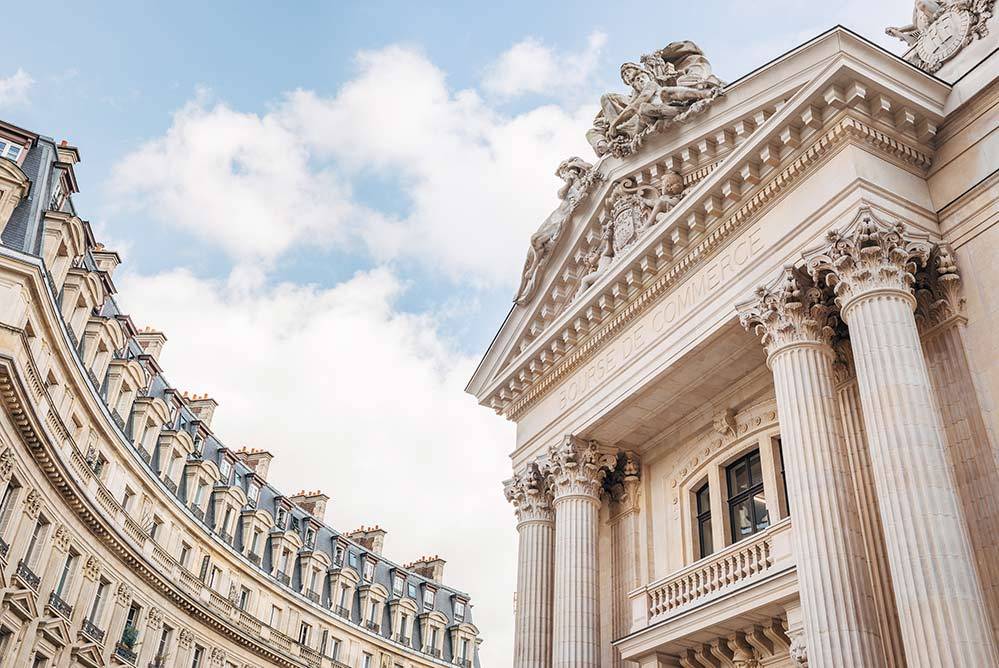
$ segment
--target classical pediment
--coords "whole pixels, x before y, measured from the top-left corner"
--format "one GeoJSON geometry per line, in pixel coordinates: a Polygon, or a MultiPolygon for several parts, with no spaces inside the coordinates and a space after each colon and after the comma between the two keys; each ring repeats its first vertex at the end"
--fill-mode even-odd
{"type": "Polygon", "coordinates": [[[57,616],[52,616],[42,620],[39,624],[39,632],[50,642],[59,647],[64,647],[69,645],[73,642],[71,630],[69,623],[61,617],[57,616]]]}
{"type": "Polygon", "coordinates": [[[845,142],[857,143],[908,170],[924,175],[932,160],[934,138],[949,87],[839,27],[728,86],[704,114],[647,139],[636,153],[622,157],[606,156],[593,168],[600,173],[585,201],[576,207],[539,277],[532,297],[515,305],[467,389],[502,414],[514,417],[618,331],[629,319],[665,294],[689,271],[807,175],[811,169],[845,142]]]}
{"type": "Polygon", "coordinates": [[[5,593],[3,604],[9,608],[13,614],[25,621],[29,621],[38,617],[40,615],[37,604],[37,596],[33,590],[22,588],[17,588],[9,591],[5,593]]]}
{"type": "Polygon", "coordinates": [[[72,655],[76,662],[89,668],[102,668],[104,663],[99,646],[92,643],[87,643],[73,648],[72,655]]]}

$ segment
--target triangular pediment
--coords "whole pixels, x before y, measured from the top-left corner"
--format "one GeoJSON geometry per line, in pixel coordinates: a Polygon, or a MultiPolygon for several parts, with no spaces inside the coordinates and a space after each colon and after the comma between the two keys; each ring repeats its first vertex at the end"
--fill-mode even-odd
{"type": "Polygon", "coordinates": [[[39,630],[50,642],[59,647],[64,647],[72,644],[72,637],[70,625],[66,620],[58,616],[54,616],[47,618],[39,623],[39,630]]]}
{"type": "Polygon", "coordinates": [[[515,304],[467,388],[483,403],[511,417],[511,408],[554,368],[604,329],[654,282],[688,264],[719,226],[760,214],[775,182],[783,187],[806,170],[786,171],[806,158],[815,145],[829,145],[825,133],[834,130],[877,146],[911,171],[927,170],[936,128],[950,87],[839,27],[728,86],[707,112],[646,141],[634,155],[604,158],[594,167],[602,174],[584,202],[576,207],[529,300],[515,304]],[[612,247],[613,258],[594,273],[593,254],[612,247]],[[676,193],[676,179],[682,179],[682,192],[676,193]]]}
{"type": "Polygon", "coordinates": [[[34,591],[29,589],[19,588],[7,592],[4,597],[4,604],[17,616],[23,620],[28,621],[38,617],[39,613],[37,603],[37,597],[34,591]]]}
{"type": "Polygon", "coordinates": [[[102,668],[104,664],[99,647],[92,643],[81,645],[73,648],[72,654],[76,662],[90,668],[102,668]]]}

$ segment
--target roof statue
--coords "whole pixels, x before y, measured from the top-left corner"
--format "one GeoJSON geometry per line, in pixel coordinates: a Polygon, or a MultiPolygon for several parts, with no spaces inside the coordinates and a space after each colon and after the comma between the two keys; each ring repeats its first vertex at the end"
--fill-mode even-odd
{"type": "Polygon", "coordinates": [[[629,94],[607,93],[600,98],[600,110],[586,136],[598,156],[609,154],[620,157],[634,153],[647,136],[664,131],[669,126],[681,122],[705,110],[714,98],[721,94],[724,84],[712,73],[710,64],[699,47],[691,41],[674,42],[659,50],[642,56],[639,63],[626,63],[621,66],[621,78],[632,90],[629,94]]]}
{"type": "Polygon", "coordinates": [[[589,163],[578,157],[571,157],[561,163],[554,173],[565,182],[558,192],[560,204],[546,219],[531,238],[527,257],[523,268],[520,286],[514,299],[515,304],[524,305],[533,298],[544,269],[555,247],[562,236],[566,223],[579,203],[587,197],[593,185],[604,177],[589,163]]]}
{"type": "Polygon", "coordinates": [[[975,39],[988,35],[987,20],[992,16],[995,0],[915,0],[911,23],[904,26],[887,28],[886,33],[906,42],[912,49],[906,59],[927,72],[935,72],[947,61],[975,39]]]}

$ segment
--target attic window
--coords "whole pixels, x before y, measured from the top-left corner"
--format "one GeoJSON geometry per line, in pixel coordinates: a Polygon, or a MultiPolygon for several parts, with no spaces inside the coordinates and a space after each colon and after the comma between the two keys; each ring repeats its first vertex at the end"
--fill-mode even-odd
{"type": "Polygon", "coordinates": [[[456,600],[454,606],[454,616],[457,621],[463,621],[465,612],[465,603],[460,600],[456,600]]]}
{"type": "Polygon", "coordinates": [[[6,140],[0,139],[0,157],[4,157],[16,163],[23,150],[21,146],[13,143],[6,140]]]}
{"type": "Polygon", "coordinates": [[[363,573],[364,580],[369,581],[373,580],[375,567],[375,563],[369,560],[365,560],[364,566],[363,573]]]}
{"type": "Polygon", "coordinates": [[[306,531],[305,538],[305,544],[308,548],[312,548],[315,546],[316,532],[313,528],[309,527],[306,531]]]}
{"type": "Polygon", "coordinates": [[[435,591],[429,587],[424,589],[423,603],[426,610],[431,610],[434,608],[435,598],[435,591]]]}
{"type": "Polygon", "coordinates": [[[249,482],[247,490],[247,497],[250,505],[255,507],[258,501],[260,489],[259,485],[253,482],[249,482]]]}
{"type": "Polygon", "coordinates": [[[222,481],[227,484],[229,483],[230,475],[232,468],[232,464],[224,457],[220,459],[219,466],[222,481]]]}

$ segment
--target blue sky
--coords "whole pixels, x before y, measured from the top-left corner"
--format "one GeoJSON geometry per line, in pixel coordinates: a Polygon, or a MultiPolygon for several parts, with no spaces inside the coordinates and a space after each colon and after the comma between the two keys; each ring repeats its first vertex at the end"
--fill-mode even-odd
{"type": "Polygon", "coordinates": [[[593,159],[583,137],[601,91],[620,88],[618,65],[676,39],[692,39],[702,47],[722,79],[732,81],[838,22],[897,52],[883,28],[908,22],[909,0],[821,2],[698,2],[536,3],[169,2],[46,3],[44,14],[25,2],[5,9],[6,24],[25,27],[5,34],[8,57],[0,67],[0,114],[4,119],[81,147],[79,209],[127,262],[114,278],[137,323],[162,327],[169,338],[163,361],[170,379],[185,389],[211,392],[220,402],[216,430],[231,444],[270,448],[277,456],[272,477],[280,487],[324,487],[333,497],[329,519],[340,528],[379,522],[388,529],[387,554],[400,562],[433,551],[450,558],[449,581],[472,592],[488,665],[509,665],[515,536],[512,513],[500,496],[500,480],[507,475],[513,428],[462,394],[464,383],[508,310],[528,237],[555,204],[555,165],[572,152],[593,159]]]}

